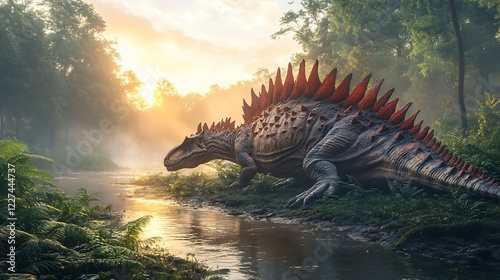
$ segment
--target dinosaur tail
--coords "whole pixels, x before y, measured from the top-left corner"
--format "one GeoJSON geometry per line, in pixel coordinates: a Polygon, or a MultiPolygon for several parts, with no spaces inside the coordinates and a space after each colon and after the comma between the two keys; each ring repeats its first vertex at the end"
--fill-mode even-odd
{"type": "Polygon", "coordinates": [[[397,171],[397,177],[414,182],[421,185],[427,186],[439,191],[448,191],[460,189],[474,196],[500,201],[500,183],[485,173],[480,171],[474,166],[455,157],[447,149],[440,153],[436,153],[435,149],[428,149],[419,145],[410,149],[402,149],[392,154],[394,167],[397,171]]]}

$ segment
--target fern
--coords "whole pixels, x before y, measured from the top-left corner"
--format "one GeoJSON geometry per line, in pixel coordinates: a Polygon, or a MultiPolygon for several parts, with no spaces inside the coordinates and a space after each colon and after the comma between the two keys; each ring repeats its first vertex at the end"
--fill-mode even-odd
{"type": "Polygon", "coordinates": [[[398,198],[403,199],[410,199],[424,196],[425,194],[425,189],[413,185],[410,181],[406,181],[402,182],[392,181],[393,182],[389,182],[389,188],[394,195],[398,198]]]}
{"type": "Polygon", "coordinates": [[[153,216],[145,216],[138,219],[131,221],[124,225],[119,228],[119,231],[123,233],[123,236],[121,240],[120,245],[132,250],[138,251],[140,247],[140,235],[142,232],[144,227],[149,223],[153,216]]]}
{"type": "MultiPolygon", "coordinates": [[[[8,176],[7,175],[9,167],[15,166],[16,190],[17,197],[33,198],[33,195],[36,195],[40,185],[52,185],[48,181],[52,179],[51,175],[36,168],[31,162],[33,158],[48,160],[50,159],[35,155],[29,154],[26,145],[16,140],[0,140],[0,185],[5,187],[8,183],[7,180],[8,176]]],[[[0,188],[0,194],[3,197],[7,196],[7,188],[0,188]]]]}
{"type": "Polygon", "coordinates": [[[144,265],[140,261],[129,259],[114,259],[104,258],[100,259],[98,258],[89,259],[71,260],[71,262],[68,262],[68,265],[74,268],[81,268],[96,267],[101,270],[110,269],[108,270],[115,269],[120,269],[125,268],[129,269],[138,268],[144,268],[144,265]]]}
{"type": "MultiPolygon", "coordinates": [[[[156,260],[146,253],[145,249],[155,245],[161,239],[157,237],[141,239],[142,231],[152,218],[148,216],[120,225],[120,219],[105,221],[100,219],[102,215],[109,216],[111,212],[111,206],[90,206],[91,195],[84,189],[80,189],[74,196],[67,196],[50,182],[51,176],[35,167],[30,161],[34,159],[49,160],[45,157],[29,154],[26,145],[16,140],[0,140],[0,186],[7,185],[7,173],[10,165],[15,165],[16,185],[16,248],[16,271],[35,275],[50,274],[70,278],[75,275],[79,275],[82,271],[93,273],[109,270],[119,270],[132,275],[142,272],[146,265],[156,268],[167,265],[156,260]]],[[[191,187],[202,188],[206,185],[205,175],[200,173],[188,179],[180,187],[180,191],[188,191],[191,187]]],[[[0,229],[0,240],[8,240],[11,231],[3,225],[0,229]]],[[[5,256],[10,248],[7,242],[0,242],[0,254],[5,256]]],[[[1,202],[7,202],[7,188],[0,188],[1,202]]],[[[0,218],[4,221],[8,219],[7,207],[1,207],[0,218]]],[[[0,262],[0,270],[7,268],[7,262],[0,262]]]]}
{"type": "Polygon", "coordinates": [[[4,140],[0,141],[0,160],[1,160],[5,161],[25,152],[28,150],[27,146],[21,142],[16,140],[12,140],[6,139],[8,140],[4,140]]]}

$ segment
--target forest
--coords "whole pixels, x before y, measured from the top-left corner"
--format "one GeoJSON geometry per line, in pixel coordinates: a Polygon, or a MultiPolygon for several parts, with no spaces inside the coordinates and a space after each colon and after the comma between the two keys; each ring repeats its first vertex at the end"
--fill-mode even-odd
{"type": "MultiPolygon", "coordinates": [[[[83,189],[68,197],[49,182],[52,177],[71,170],[106,170],[133,163],[137,165],[142,162],[161,167],[164,153],[185,136],[194,132],[199,122],[215,122],[231,116],[238,124],[242,122],[242,98],[250,98],[250,88],[258,89],[276,75],[276,69],[256,69],[252,80],[235,81],[230,86],[219,86],[216,80],[208,92],[178,92],[174,84],[164,78],[157,80],[154,104],[149,105],[140,94],[144,84],[131,69],[123,69],[116,48],[117,42],[105,38],[106,23],[93,6],[82,0],[46,0],[34,1],[0,0],[0,170],[2,186],[12,184],[7,175],[14,164],[19,172],[18,209],[23,221],[19,233],[19,258],[24,264],[23,271],[34,275],[70,273],[77,275],[85,270],[101,271],[124,267],[140,276],[145,266],[152,271],[180,261],[162,253],[146,254],[139,248],[156,241],[140,239],[141,228],[148,222],[148,217],[122,225],[102,219],[112,214],[110,207],[90,206],[90,195],[83,189]]],[[[353,81],[358,81],[368,73],[373,73],[375,80],[385,78],[383,88],[396,88],[395,95],[405,102],[414,102],[413,110],[422,109],[421,118],[435,129],[439,138],[457,155],[498,179],[500,171],[500,4],[497,0],[301,0],[299,10],[291,10],[278,19],[281,28],[269,32],[270,41],[290,33],[303,49],[300,53],[290,54],[291,63],[296,67],[304,58],[309,68],[317,58],[320,62],[320,74],[324,76],[336,66],[341,77],[353,72],[353,81]]],[[[195,265],[189,263],[172,275],[201,279],[209,273],[195,265]]],[[[8,238],[9,233],[3,226],[0,235],[2,240],[8,238]]],[[[163,180],[187,180],[175,174],[163,180]]],[[[6,200],[9,189],[1,189],[2,201],[6,200]]],[[[0,210],[1,217],[7,220],[6,206],[0,210]]],[[[481,204],[467,200],[467,209],[481,204]]],[[[285,76],[285,65],[277,65],[285,76]]],[[[410,193],[421,193],[409,186],[410,193]]],[[[376,202],[388,199],[384,194],[376,202]]],[[[8,249],[1,244],[2,253],[8,249]]]]}
{"type": "MultiPolygon", "coordinates": [[[[91,5],[79,0],[47,0],[35,2],[9,0],[1,2],[0,84],[0,137],[19,139],[36,151],[56,159],[66,168],[87,168],[87,161],[96,162],[103,158],[110,158],[122,163],[129,157],[136,162],[155,156],[161,159],[162,154],[184,136],[192,133],[199,122],[213,122],[230,116],[240,124],[242,98],[249,98],[251,88],[258,89],[276,74],[276,69],[257,69],[252,80],[236,81],[230,86],[220,87],[215,80],[207,93],[180,93],[169,80],[159,78],[155,90],[155,103],[150,107],[139,93],[144,84],[131,69],[122,69],[115,42],[105,38],[106,23],[91,5]]],[[[385,79],[384,88],[395,88],[395,95],[404,101],[414,103],[413,108],[422,109],[421,119],[435,127],[451,147],[468,152],[480,150],[498,161],[498,144],[492,143],[498,133],[498,93],[500,86],[500,40],[499,35],[500,5],[496,0],[437,1],[429,0],[407,1],[325,1],[301,1],[301,9],[287,12],[279,19],[281,28],[268,35],[278,41],[283,34],[291,33],[302,48],[302,52],[289,55],[295,67],[304,58],[311,67],[313,60],[320,59],[320,73],[325,76],[331,68],[338,67],[340,76],[353,72],[354,82],[371,72],[376,79],[385,79]],[[454,13],[459,34],[454,28],[454,13]]],[[[109,169],[114,164],[106,163],[96,167],[109,169]]],[[[285,65],[277,65],[285,72],[285,65]]]]}

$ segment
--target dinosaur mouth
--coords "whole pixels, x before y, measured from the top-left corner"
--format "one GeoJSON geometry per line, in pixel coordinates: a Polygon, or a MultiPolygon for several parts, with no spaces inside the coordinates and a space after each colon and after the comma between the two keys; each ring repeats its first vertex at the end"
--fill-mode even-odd
{"type": "Polygon", "coordinates": [[[171,162],[169,162],[165,161],[164,165],[168,171],[175,171],[181,169],[182,169],[181,163],[183,163],[180,161],[175,163],[171,162]]]}
{"type": "Polygon", "coordinates": [[[184,168],[193,168],[199,165],[199,164],[195,157],[200,154],[204,154],[204,151],[188,151],[184,149],[180,148],[174,150],[165,157],[164,161],[164,165],[168,171],[175,171],[184,168]]]}
{"type": "Polygon", "coordinates": [[[175,171],[179,169],[178,167],[177,169],[175,165],[170,165],[172,166],[166,166],[166,169],[169,171],[175,171]]]}

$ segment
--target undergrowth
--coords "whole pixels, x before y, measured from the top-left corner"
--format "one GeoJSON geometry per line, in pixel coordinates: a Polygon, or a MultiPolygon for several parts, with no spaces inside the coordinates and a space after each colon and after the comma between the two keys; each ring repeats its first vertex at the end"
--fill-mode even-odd
{"type": "Polygon", "coordinates": [[[145,239],[141,237],[142,231],[152,217],[147,216],[125,223],[112,210],[112,206],[90,205],[90,194],[84,189],[80,189],[74,196],[68,196],[50,182],[51,176],[35,167],[30,161],[34,159],[47,160],[49,159],[28,153],[26,145],[14,140],[0,140],[0,147],[0,194],[2,205],[0,212],[1,223],[0,232],[0,240],[5,241],[0,244],[0,254],[4,256],[11,255],[12,264],[6,261],[0,262],[0,279],[14,279],[20,274],[46,279],[82,279],[83,275],[99,275],[99,279],[204,279],[212,274],[203,265],[191,259],[183,259],[171,255],[157,246],[158,238],[145,239]],[[6,225],[12,224],[11,217],[15,217],[15,229],[6,225]]]}

